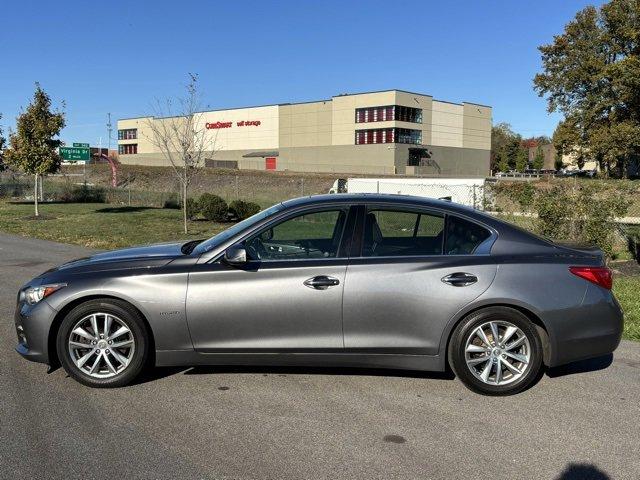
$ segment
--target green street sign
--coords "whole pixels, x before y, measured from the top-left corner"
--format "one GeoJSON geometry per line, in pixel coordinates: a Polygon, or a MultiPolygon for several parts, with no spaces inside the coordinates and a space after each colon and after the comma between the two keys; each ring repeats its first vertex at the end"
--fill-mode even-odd
{"type": "Polygon", "coordinates": [[[90,160],[90,149],[87,147],[77,147],[59,147],[59,153],[63,160],[72,161],[86,161],[90,160]]]}
{"type": "Polygon", "coordinates": [[[89,143],[73,143],[73,147],[81,147],[88,148],[90,147],[89,143]]]}

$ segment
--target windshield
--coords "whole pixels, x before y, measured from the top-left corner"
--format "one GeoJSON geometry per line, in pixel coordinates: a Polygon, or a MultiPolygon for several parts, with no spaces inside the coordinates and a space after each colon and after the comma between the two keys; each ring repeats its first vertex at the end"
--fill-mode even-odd
{"type": "Polygon", "coordinates": [[[199,255],[209,251],[220,245],[227,240],[259,221],[271,215],[284,209],[283,204],[277,204],[250,217],[238,223],[209,239],[201,243],[194,248],[192,254],[199,255]]]}

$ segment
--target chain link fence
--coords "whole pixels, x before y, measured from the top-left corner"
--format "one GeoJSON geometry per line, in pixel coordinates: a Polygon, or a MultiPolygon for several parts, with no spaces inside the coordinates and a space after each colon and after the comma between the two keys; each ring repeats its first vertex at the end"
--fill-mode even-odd
{"type": "MultiPolygon", "coordinates": [[[[256,203],[263,208],[288,199],[308,195],[330,193],[339,183],[340,190],[350,193],[378,193],[411,195],[445,199],[498,216],[530,230],[540,232],[540,221],[532,198],[527,197],[527,192],[535,190],[538,200],[545,194],[545,186],[554,185],[566,190],[575,189],[583,181],[587,185],[606,185],[606,194],[626,199],[625,214],[616,218],[608,227],[615,232],[617,244],[627,242],[629,250],[637,252],[640,244],[640,182],[625,180],[561,179],[528,181],[511,179],[485,180],[410,178],[391,177],[375,179],[354,177],[347,182],[336,182],[337,178],[331,174],[278,173],[207,168],[195,177],[190,188],[190,196],[196,198],[206,192],[218,195],[227,201],[240,200],[256,203]],[[516,188],[507,189],[503,188],[507,183],[516,188]],[[521,192],[514,196],[513,191],[521,192]]],[[[172,172],[159,168],[126,166],[119,174],[117,187],[111,186],[111,173],[105,165],[90,165],[85,168],[65,169],[61,174],[46,176],[41,183],[40,200],[46,202],[100,202],[124,206],[167,208],[179,208],[179,184],[172,172]]],[[[20,175],[3,172],[0,176],[0,198],[18,201],[34,201],[33,176],[20,175]]],[[[594,200],[594,208],[599,208],[594,200]]]]}

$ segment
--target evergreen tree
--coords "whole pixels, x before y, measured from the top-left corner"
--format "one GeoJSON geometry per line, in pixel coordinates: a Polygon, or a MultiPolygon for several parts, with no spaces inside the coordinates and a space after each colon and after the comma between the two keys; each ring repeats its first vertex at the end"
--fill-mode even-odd
{"type": "Polygon", "coordinates": [[[538,170],[539,170],[543,169],[544,165],[544,153],[541,145],[538,145],[535,156],[533,162],[533,169],[538,170]]]}

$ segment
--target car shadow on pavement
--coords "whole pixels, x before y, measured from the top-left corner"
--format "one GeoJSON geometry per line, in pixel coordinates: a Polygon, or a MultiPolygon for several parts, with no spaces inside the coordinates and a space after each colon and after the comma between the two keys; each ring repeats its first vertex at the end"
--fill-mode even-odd
{"type": "Polygon", "coordinates": [[[546,375],[552,378],[601,370],[610,366],[613,361],[613,354],[608,354],[603,356],[594,358],[571,363],[569,364],[547,369],[546,375]]]}
{"type": "Polygon", "coordinates": [[[156,381],[165,378],[184,372],[192,368],[192,367],[187,366],[183,367],[149,367],[144,369],[141,374],[132,381],[130,385],[138,385],[156,381]]]}
{"type": "Polygon", "coordinates": [[[369,368],[337,367],[315,367],[293,366],[199,366],[193,367],[184,372],[185,375],[201,375],[224,374],[240,373],[241,374],[261,374],[266,375],[271,374],[283,376],[286,375],[316,375],[339,376],[378,376],[433,379],[448,380],[452,380],[456,377],[451,372],[438,372],[369,368]]]}
{"type": "Polygon", "coordinates": [[[568,465],[564,471],[555,480],[610,480],[610,476],[592,464],[581,464],[573,463],[568,465]]]}
{"type": "MultiPolygon", "coordinates": [[[[328,367],[282,366],[235,366],[218,365],[212,366],[158,367],[147,368],[132,384],[143,384],[179,374],[192,375],[240,374],[287,375],[315,375],[338,376],[380,376],[404,378],[414,378],[444,380],[454,380],[455,376],[450,370],[443,372],[386,369],[380,368],[328,367]]],[[[545,374],[552,378],[606,369],[612,362],[614,355],[610,354],[600,357],[577,362],[558,367],[551,368],[541,371],[536,380],[531,386],[535,385],[545,374]]]]}

